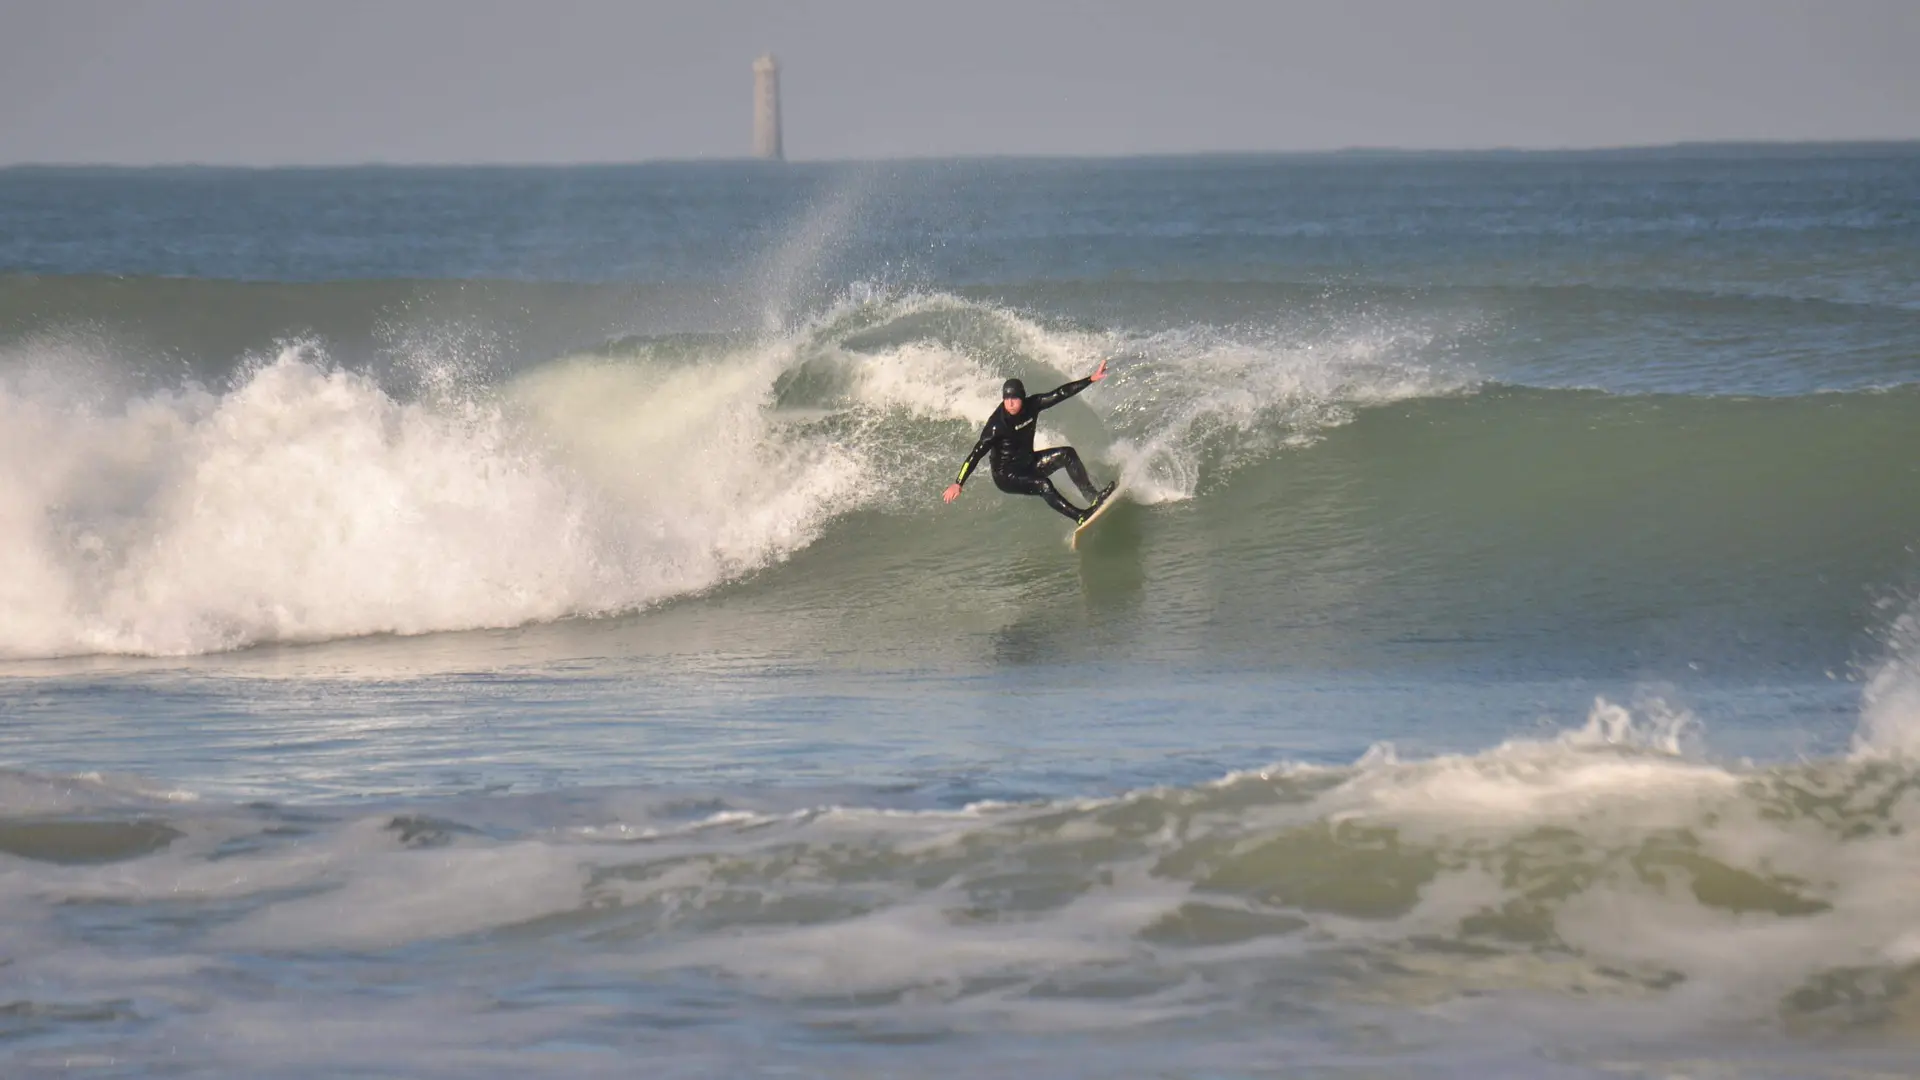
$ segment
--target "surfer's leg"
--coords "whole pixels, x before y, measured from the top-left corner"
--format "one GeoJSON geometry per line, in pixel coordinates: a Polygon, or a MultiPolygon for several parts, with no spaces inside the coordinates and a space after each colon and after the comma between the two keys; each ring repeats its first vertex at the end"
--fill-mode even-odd
{"type": "Polygon", "coordinates": [[[1054,510],[1078,523],[1084,512],[1067,501],[1043,475],[1029,475],[1019,476],[995,474],[994,481],[997,487],[1008,493],[1034,495],[1043,498],[1054,510]]]}
{"type": "Polygon", "coordinates": [[[1065,468],[1070,478],[1089,501],[1097,499],[1099,491],[1092,482],[1077,452],[1070,446],[1048,448],[1035,456],[1035,473],[1040,476],[1047,476],[1058,469],[1065,468]]]}

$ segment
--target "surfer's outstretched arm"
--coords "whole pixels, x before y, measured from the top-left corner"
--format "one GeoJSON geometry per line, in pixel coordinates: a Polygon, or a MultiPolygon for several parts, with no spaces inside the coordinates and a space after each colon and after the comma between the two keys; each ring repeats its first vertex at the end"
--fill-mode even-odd
{"type": "Polygon", "coordinates": [[[978,440],[958,471],[955,481],[943,494],[944,501],[951,502],[958,497],[964,484],[981,459],[986,455],[1000,435],[998,422],[1000,413],[996,413],[983,428],[978,440]]]}
{"type": "Polygon", "coordinates": [[[1064,384],[1051,391],[1033,396],[1030,400],[1031,407],[1036,411],[1043,410],[1059,403],[1081,392],[1093,383],[1105,379],[1107,362],[1104,359],[1094,373],[1087,377],[1064,384]]]}
{"type": "Polygon", "coordinates": [[[1051,407],[1077,394],[1091,385],[1092,379],[1084,378],[1063,385],[1053,390],[1033,396],[1030,400],[1032,408],[1037,411],[1051,407]]]}

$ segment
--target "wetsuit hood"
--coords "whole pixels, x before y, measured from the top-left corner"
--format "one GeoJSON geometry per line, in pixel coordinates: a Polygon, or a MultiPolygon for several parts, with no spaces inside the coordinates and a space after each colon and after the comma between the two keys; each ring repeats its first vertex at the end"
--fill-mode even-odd
{"type": "Polygon", "coordinates": [[[1026,396],[1024,385],[1019,378],[1009,378],[1004,384],[1002,398],[1022,397],[1026,396]]]}

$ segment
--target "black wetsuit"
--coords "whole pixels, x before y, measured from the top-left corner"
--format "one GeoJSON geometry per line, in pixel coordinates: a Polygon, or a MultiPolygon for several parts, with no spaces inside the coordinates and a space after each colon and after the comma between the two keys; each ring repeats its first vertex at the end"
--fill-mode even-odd
{"type": "Polygon", "coordinates": [[[1039,413],[1087,388],[1093,381],[1088,377],[1061,385],[1053,391],[1022,397],[1023,404],[1018,416],[1009,414],[1002,403],[984,425],[979,439],[959,471],[955,483],[963,485],[981,458],[991,452],[991,473],[997,487],[1008,493],[1040,496],[1058,512],[1078,522],[1085,512],[1062,497],[1046,477],[1063,468],[1090,503],[1099,496],[1075,450],[1068,445],[1036,452],[1033,445],[1039,413]]]}

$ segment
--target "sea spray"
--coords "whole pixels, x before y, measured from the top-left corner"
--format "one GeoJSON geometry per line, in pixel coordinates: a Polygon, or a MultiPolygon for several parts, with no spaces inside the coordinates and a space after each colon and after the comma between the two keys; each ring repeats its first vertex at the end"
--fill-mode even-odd
{"type": "Polygon", "coordinates": [[[1862,696],[1860,721],[1854,739],[1855,753],[1868,756],[1883,755],[1904,758],[1920,757],[1920,603],[1897,615],[1883,635],[1885,652],[1868,674],[1862,696]]]}
{"type": "Polygon", "coordinates": [[[1117,384],[1111,413],[1120,434],[1110,454],[1130,476],[1129,497],[1148,504],[1193,498],[1203,482],[1282,449],[1310,445],[1327,430],[1352,420],[1355,408],[1400,399],[1466,392],[1478,381],[1468,369],[1435,367],[1421,358],[1437,337],[1459,328],[1340,326],[1316,336],[1197,327],[1112,340],[1128,378],[1117,384]]]}

